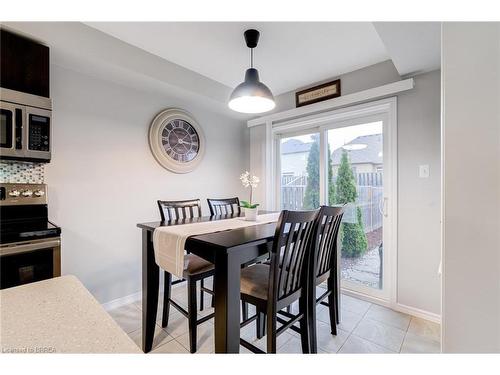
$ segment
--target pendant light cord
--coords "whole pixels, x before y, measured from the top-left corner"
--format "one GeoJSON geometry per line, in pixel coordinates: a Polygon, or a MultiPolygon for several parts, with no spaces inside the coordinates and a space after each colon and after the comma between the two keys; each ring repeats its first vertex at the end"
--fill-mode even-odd
{"type": "Polygon", "coordinates": [[[251,50],[251,68],[253,68],[253,48],[249,49],[251,50]]]}

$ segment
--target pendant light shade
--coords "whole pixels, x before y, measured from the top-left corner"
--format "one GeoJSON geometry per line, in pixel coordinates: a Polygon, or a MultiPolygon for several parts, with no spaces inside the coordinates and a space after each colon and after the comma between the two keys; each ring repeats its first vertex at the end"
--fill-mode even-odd
{"type": "Polygon", "coordinates": [[[245,113],[262,113],[271,110],[275,107],[274,97],[270,89],[260,81],[257,69],[253,68],[253,50],[257,45],[260,33],[256,30],[247,30],[244,34],[247,45],[251,50],[251,68],[247,69],[245,75],[245,80],[234,89],[230,97],[228,107],[235,111],[245,113]]]}

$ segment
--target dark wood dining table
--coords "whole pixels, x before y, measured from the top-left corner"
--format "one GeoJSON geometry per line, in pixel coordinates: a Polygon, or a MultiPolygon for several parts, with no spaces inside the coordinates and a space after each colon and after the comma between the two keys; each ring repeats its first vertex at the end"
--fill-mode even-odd
{"type": "MultiPolygon", "coordinates": [[[[276,223],[268,223],[243,228],[235,229],[188,237],[185,244],[185,250],[213,263],[215,267],[214,287],[215,297],[215,353],[239,353],[240,337],[240,271],[242,265],[249,263],[270,251],[275,233],[276,223]]],[[[155,261],[153,245],[153,231],[160,226],[168,226],[227,219],[236,217],[239,215],[223,215],[221,216],[207,216],[196,218],[176,221],[140,223],[136,225],[142,230],[142,346],[143,352],[149,352],[152,348],[158,304],[159,284],[159,275],[160,269],[155,261]]],[[[261,214],[270,212],[260,211],[261,214]]]]}

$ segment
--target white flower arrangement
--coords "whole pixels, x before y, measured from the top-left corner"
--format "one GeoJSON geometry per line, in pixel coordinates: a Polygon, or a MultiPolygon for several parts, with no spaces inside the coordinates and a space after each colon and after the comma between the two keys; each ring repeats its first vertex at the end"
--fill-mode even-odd
{"type": "Polygon", "coordinates": [[[258,204],[253,204],[252,201],[253,193],[253,189],[257,187],[260,181],[259,177],[255,176],[251,176],[249,172],[245,171],[244,173],[240,175],[240,179],[244,187],[246,188],[250,187],[250,200],[249,202],[245,201],[240,202],[242,207],[247,208],[256,208],[260,205],[258,204]]]}

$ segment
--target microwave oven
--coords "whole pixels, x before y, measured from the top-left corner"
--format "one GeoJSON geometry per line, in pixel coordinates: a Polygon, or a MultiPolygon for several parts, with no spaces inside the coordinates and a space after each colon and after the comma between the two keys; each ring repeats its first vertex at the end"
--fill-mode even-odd
{"type": "Polygon", "coordinates": [[[32,161],[37,162],[49,162],[51,158],[51,102],[50,98],[25,93],[3,88],[0,88],[0,159],[7,160],[32,161]]]}

